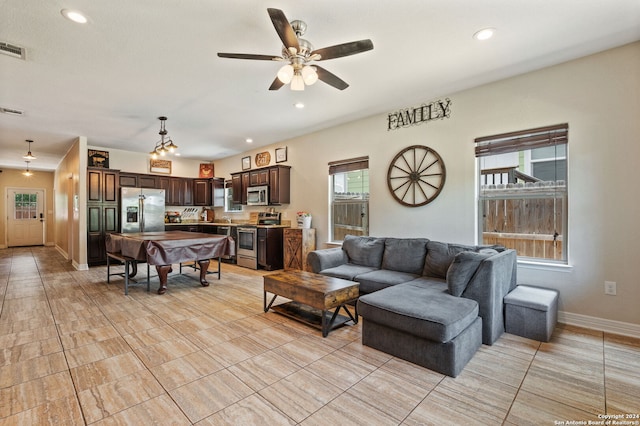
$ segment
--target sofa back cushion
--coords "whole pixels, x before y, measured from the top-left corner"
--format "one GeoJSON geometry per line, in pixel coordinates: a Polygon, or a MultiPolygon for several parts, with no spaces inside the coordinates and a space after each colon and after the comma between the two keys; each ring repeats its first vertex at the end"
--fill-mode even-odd
{"type": "Polygon", "coordinates": [[[385,245],[385,238],[381,238],[364,236],[358,236],[346,235],[343,241],[342,249],[346,251],[349,258],[349,262],[358,265],[380,268],[385,245]]]}
{"type": "Polygon", "coordinates": [[[464,251],[476,251],[476,247],[464,245],[443,243],[444,242],[429,241],[427,244],[427,251],[423,273],[422,274],[426,276],[446,279],[448,269],[457,254],[464,251]]]}
{"type": "Polygon", "coordinates": [[[382,269],[409,273],[414,274],[421,275],[424,265],[427,248],[428,239],[422,238],[386,238],[384,252],[382,260],[382,269]]]}
{"type": "MultiPolygon", "coordinates": [[[[457,254],[456,254],[453,261],[449,267],[446,276],[449,293],[457,297],[461,296],[478,268],[481,262],[493,254],[490,252],[481,252],[463,251],[457,254]]],[[[498,253],[494,249],[493,253],[498,253]]]]}

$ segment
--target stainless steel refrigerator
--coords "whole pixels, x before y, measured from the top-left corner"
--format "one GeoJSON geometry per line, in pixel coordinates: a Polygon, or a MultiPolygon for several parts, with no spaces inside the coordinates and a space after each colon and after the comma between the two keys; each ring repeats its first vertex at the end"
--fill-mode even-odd
{"type": "Polygon", "coordinates": [[[165,189],[134,188],[126,187],[128,188],[121,188],[121,232],[125,233],[136,232],[153,232],[165,230],[164,218],[165,214],[165,189]]]}

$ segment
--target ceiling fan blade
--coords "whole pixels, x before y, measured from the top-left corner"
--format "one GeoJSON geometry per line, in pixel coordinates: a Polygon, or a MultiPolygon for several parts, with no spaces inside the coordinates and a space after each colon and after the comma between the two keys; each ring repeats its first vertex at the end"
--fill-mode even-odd
{"type": "Polygon", "coordinates": [[[277,56],[269,55],[250,54],[228,53],[217,53],[217,56],[223,58],[243,59],[256,60],[281,60],[282,58],[277,56]]]}
{"type": "Polygon", "coordinates": [[[314,65],[318,76],[318,79],[340,90],[346,89],[349,85],[344,81],[338,77],[334,74],[321,67],[314,65]]]}
{"type": "Polygon", "coordinates": [[[364,52],[373,49],[373,44],[371,40],[367,39],[345,43],[319,49],[313,51],[312,54],[318,54],[322,57],[317,60],[324,60],[342,57],[364,52]]]}
{"type": "Polygon", "coordinates": [[[269,88],[269,90],[279,90],[285,84],[277,77],[276,77],[269,88]]]}
{"type": "Polygon", "coordinates": [[[285,47],[294,47],[298,52],[300,49],[298,39],[294,31],[285,15],[281,10],[273,8],[267,8],[268,12],[274,26],[279,36],[285,47]]]}

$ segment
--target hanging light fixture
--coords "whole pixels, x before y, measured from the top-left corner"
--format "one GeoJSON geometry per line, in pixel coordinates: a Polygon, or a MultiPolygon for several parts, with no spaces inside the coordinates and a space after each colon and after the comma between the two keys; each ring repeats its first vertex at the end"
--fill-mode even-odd
{"type": "Polygon", "coordinates": [[[160,156],[164,156],[168,153],[173,153],[177,150],[178,146],[174,144],[170,137],[167,137],[167,133],[168,133],[165,128],[165,122],[167,119],[167,117],[162,116],[157,118],[161,121],[161,125],[159,133],[161,137],[160,141],[156,143],[155,148],[149,153],[153,159],[157,159],[159,155],[160,156]],[[167,139],[165,141],[165,136],[167,139]]]}
{"type": "Polygon", "coordinates": [[[27,177],[29,177],[33,175],[33,172],[29,170],[29,165],[30,161],[25,161],[27,165],[26,169],[22,174],[27,177]]]}
{"type": "Polygon", "coordinates": [[[30,147],[32,142],[33,144],[33,140],[24,140],[29,144],[28,153],[24,156],[22,157],[29,162],[29,161],[37,159],[36,158],[36,157],[32,155],[32,154],[30,147]]]}
{"type": "Polygon", "coordinates": [[[289,84],[292,91],[303,91],[306,85],[313,85],[318,79],[318,75],[315,67],[308,65],[304,65],[303,61],[296,57],[294,57],[291,64],[287,64],[280,68],[277,74],[277,78],[284,84],[289,84]]]}

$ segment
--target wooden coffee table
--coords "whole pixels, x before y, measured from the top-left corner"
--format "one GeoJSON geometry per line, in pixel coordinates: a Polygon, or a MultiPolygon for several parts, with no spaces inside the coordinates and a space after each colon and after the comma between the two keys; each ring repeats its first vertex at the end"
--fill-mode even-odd
{"type": "Polygon", "coordinates": [[[320,329],[324,338],[328,335],[329,331],[350,321],[357,325],[358,321],[357,309],[353,315],[345,305],[349,303],[354,305],[359,295],[359,284],[355,282],[321,275],[304,271],[291,270],[273,274],[264,276],[264,313],[270,309],[274,311],[320,329]],[[278,295],[292,300],[283,304],[272,306],[278,295]],[[271,300],[267,305],[267,292],[274,294],[271,300]],[[345,311],[348,316],[338,315],[341,308],[345,311]],[[332,313],[330,309],[335,309],[332,313]]]}

